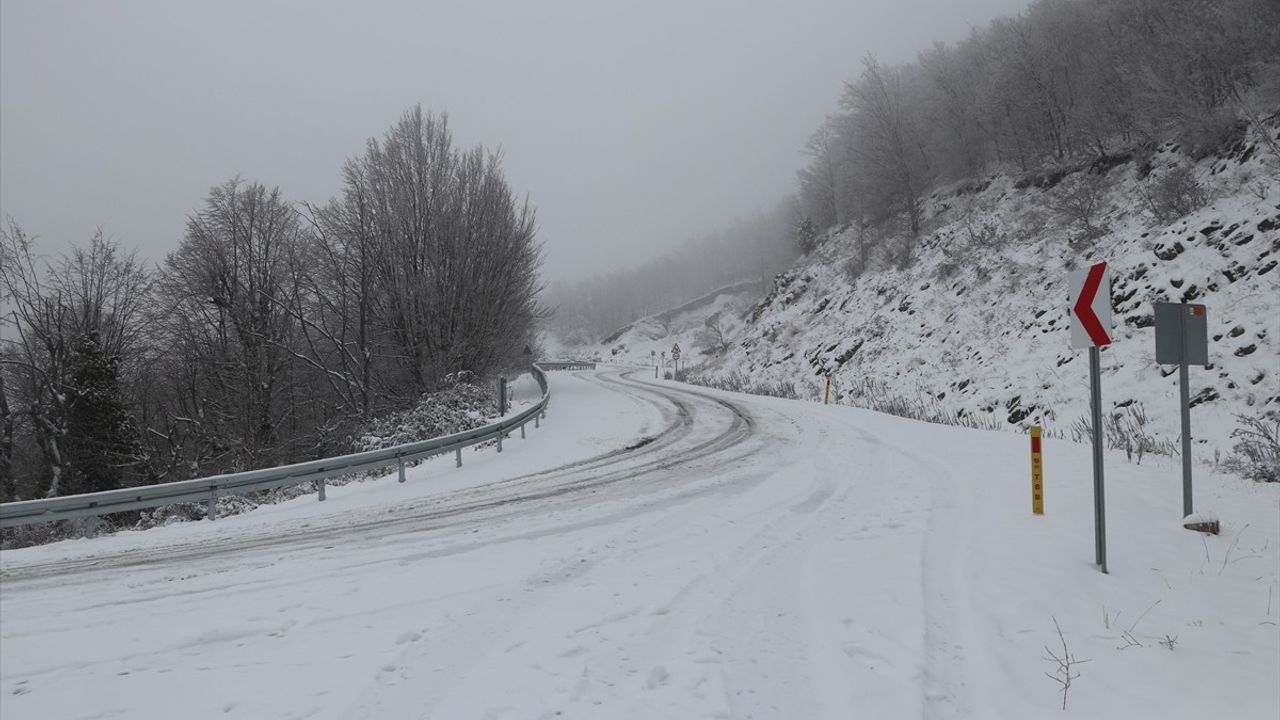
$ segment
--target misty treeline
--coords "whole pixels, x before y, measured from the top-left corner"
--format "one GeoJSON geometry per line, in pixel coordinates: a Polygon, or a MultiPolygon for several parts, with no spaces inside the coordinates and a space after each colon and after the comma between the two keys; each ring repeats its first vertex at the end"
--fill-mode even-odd
{"type": "Polygon", "coordinates": [[[908,261],[923,218],[922,197],[937,184],[1000,170],[1027,172],[1122,152],[1174,139],[1192,154],[1211,151],[1238,138],[1247,123],[1256,124],[1280,110],[1280,4],[1274,0],[1038,0],[1019,16],[999,19],[955,45],[936,44],[912,63],[890,66],[865,57],[860,76],[846,84],[838,111],[816,130],[806,147],[812,161],[799,175],[800,216],[795,237],[807,251],[820,231],[835,226],[857,228],[861,239],[874,227],[881,239],[894,235],[905,244],[890,250],[895,262],[908,261]]]}
{"type": "Polygon", "coordinates": [[[71,494],[262,467],[352,450],[353,435],[381,414],[406,408],[462,370],[480,376],[523,363],[538,318],[540,253],[533,209],[513,193],[502,173],[500,156],[481,148],[456,148],[446,118],[414,109],[342,167],[342,192],[324,205],[292,204],[278,189],[236,178],[211,189],[203,205],[190,213],[182,239],[159,267],[151,268],[102,232],[60,257],[42,258],[28,232],[11,219],[0,235],[0,310],[0,500],[71,494]]]}
{"type": "Polygon", "coordinates": [[[770,210],[736,222],[725,229],[707,234],[640,266],[592,277],[571,283],[562,280],[547,288],[547,304],[555,311],[549,327],[561,339],[575,344],[595,342],[635,320],[676,306],[719,288],[742,281],[758,279],[764,283],[791,264],[797,255],[791,229],[795,213],[792,200],[770,210]]]}

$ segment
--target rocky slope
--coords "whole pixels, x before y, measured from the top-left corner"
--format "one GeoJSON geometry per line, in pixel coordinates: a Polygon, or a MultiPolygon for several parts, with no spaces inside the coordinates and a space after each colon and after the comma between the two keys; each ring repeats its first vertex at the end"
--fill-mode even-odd
{"type": "Polygon", "coordinates": [[[772,292],[747,318],[729,350],[696,369],[706,381],[723,382],[734,376],[763,384],[794,383],[800,396],[818,398],[829,372],[839,401],[859,404],[893,395],[934,415],[985,427],[1024,428],[1036,422],[1063,437],[1078,436],[1088,409],[1087,352],[1069,347],[1067,273],[1105,258],[1111,265],[1115,339],[1102,353],[1104,405],[1112,425],[1152,446],[1167,448],[1178,439],[1177,368],[1154,363],[1153,302],[1190,300],[1208,306],[1211,366],[1191,368],[1192,427],[1201,455],[1230,450],[1237,415],[1280,417],[1280,160],[1255,133],[1212,157],[1193,163],[1172,143],[1142,157],[1119,157],[1064,173],[1017,178],[1002,174],[941,189],[927,200],[927,231],[905,269],[880,261],[861,274],[852,271],[857,230],[834,231],[820,247],[777,278],[772,292]],[[1159,221],[1143,201],[1163,174],[1189,164],[1205,195],[1205,205],[1173,221],[1159,221]],[[1093,182],[1101,191],[1094,226],[1106,230],[1098,238],[1082,241],[1080,223],[1063,210],[1065,189],[1093,182]]]}

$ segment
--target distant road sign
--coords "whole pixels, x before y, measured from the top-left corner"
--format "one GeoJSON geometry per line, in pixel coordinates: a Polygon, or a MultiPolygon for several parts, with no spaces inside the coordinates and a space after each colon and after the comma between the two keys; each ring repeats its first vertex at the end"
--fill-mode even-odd
{"type": "Polygon", "coordinates": [[[1068,280],[1071,324],[1071,345],[1076,348],[1100,347],[1112,343],[1112,321],[1110,275],[1106,262],[1099,262],[1087,269],[1071,273],[1068,280]]]}
{"type": "Polygon", "coordinates": [[[674,360],[678,360],[681,354],[681,350],[677,342],[676,344],[673,344],[671,352],[672,357],[674,360]]]}

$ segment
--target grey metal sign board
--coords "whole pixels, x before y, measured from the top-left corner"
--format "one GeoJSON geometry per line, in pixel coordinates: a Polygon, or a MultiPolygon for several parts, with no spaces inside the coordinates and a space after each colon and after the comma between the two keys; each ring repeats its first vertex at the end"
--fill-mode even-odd
{"type": "Polygon", "coordinates": [[[1208,364],[1208,336],[1206,307],[1201,304],[1171,303],[1155,303],[1156,362],[1160,364],[1180,364],[1204,366],[1208,364]]]}

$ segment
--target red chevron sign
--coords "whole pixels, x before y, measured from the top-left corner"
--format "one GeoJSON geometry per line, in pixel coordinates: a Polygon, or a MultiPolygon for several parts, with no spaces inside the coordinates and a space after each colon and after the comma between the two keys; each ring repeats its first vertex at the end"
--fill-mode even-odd
{"type": "Polygon", "coordinates": [[[1112,320],[1109,270],[1105,261],[1096,263],[1087,269],[1071,273],[1068,284],[1070,289],[1071,345],[1077,348],[1100,347],[1111,343],[1112,320]]]}

